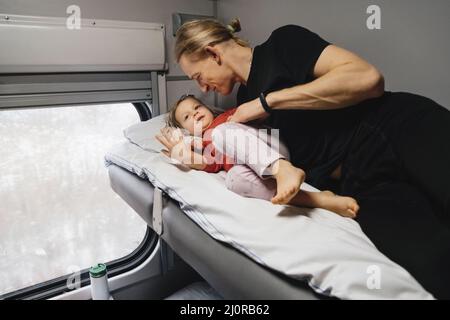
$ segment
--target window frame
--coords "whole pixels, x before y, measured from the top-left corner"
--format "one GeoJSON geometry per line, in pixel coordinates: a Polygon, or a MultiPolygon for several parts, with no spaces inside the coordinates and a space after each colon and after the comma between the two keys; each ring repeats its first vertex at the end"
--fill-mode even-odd
{"type": "MultiPolygon", "coordinates": [[[[0,298],[6,300],[39,300],[52,298],[68,292],[74,291],[86,286],[90,285],[89,268],[86,268],[80,271],[80,286],[70,290],[67,286],[67,281],[71,274],[63,276],[5,294],[0,298]]],[[[133,252],[126,256],[106,263],[109,278],[113,277],[131,270],[143,263],[151,254],[155,249],[158,242],[158,238],[156,234],[151,228],[147,226],[147,230],[143,240],[139,246],[133,252]]]]}

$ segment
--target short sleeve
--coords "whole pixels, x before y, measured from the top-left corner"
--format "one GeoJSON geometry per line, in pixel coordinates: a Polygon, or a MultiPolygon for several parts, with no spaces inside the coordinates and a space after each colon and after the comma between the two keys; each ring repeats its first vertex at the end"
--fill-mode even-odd
{"type": "Polygon", "coordinates": [[[315,33],[303,27],[294,25],[288,25],[276,29],[271,35],[270,39],[274,46],[275,54],[281,61],[296,82],[303,83],[307,81],[319,57],[325,48],[332,43],[325,40],[315,33]]]}
{"type": "Polygon", "coordinates": [[[216,173],[222,170],[223,169],[223,165],[217,164],[215,163],[210,164],[206,165],[203,171],[210,173],[216,173]]]}
{"type": "Polygon", "coordinates": [[[247,89],[243,84],[241,84],[238,90],[237,95],[237,105],[240,105],[246,102],[248,102],[248,98],[247,89]]]}
{"type": "MultiPolygon", "coordinates": [[[[221,163],[218,163],[214,162],[210,164],[206,165],[206,167],[202,170],[210,173],[216,173],[222,170],[228,171],[233,167],[234,163],[233,159],[230,158],[225,155],[218,154],[221,156],[221,163]]],[[[210,158],[214,161],[215,159],[215,155],[213,158],[210,158]]]]}

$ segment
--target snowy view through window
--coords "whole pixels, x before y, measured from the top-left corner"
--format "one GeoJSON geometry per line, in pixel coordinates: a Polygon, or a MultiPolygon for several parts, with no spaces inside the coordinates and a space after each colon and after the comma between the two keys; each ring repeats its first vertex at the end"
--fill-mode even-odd
{"type": "Polygon", "coordinates": [[[124,141],[123,129],[139,121],[138,113],[130,103],[123,104],[4,110],[0,112],[0,295],[71,273],[77,268],[86,268],[98,262],[106,262],[126,256],[136,249],[145,236],[146,224],[110,187],[107,169],[104,165],[104,155],[113,145],[124,141]]]}

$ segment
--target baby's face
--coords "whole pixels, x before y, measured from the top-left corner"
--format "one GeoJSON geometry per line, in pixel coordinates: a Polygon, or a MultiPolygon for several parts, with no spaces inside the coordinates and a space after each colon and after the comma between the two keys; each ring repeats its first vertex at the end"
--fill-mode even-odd
{"type": "Polygon", "coordinates": [[[188,130],[191,135],[203,133],[211,124],[214,118],[212,112],[198,101],[192,98],[187,98],[179,104],[175,113],[175,118],[181,125],[184,129],[188,130]],[[194,131],[197,130],[198,132],[194,131]]]}

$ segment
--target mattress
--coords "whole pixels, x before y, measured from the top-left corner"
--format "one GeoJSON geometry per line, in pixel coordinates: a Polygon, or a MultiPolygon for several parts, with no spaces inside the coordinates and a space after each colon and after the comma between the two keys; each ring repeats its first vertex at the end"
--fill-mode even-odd
{"type": "MultiPolygon", "coordinates": [[[[429,299],[433,298],[407,271],[380,253],[354,220],[342,217],[323,209],[314,209],[275,205],[265,200],[244,198],[226,189],[223,178],[220,174],[214,174],[182,168],[174,164],[160,152],[161,146],[153,137],[164,124],[164,116],[131,126],[124,131],[126,141],[114,147],[105,157],[106,164],[110,169],[112,187],[152,226],[151,203],[152,186],[161,190],[171,199],[164,204],[162,213],[164,229],[162,238],[168,237],[168,244],[200,273],[223,297],[244,298],[255,298],[259,295],[270,295],[274,298],[315,298],[309,291],[297,291],[301,284],[305,284],[317,294],[333,298],[350,299],[429,299]],[[268,285],[270,281],[265,277],[247,286],[248,279],[261,273],[252,270],[247,265],[253,265],[255,270],[266,270],[268,274],[278,274],[276,286],[268,285]],[[241,262],[232,261],[225,252],[234,252],[241,262]],[[277,286],[285,288],[282,294],[275,294],[277,286]],[[134,175],[134,179],[125,179],[125,173],[134,175]],[[189,226],[196,232],[185,232],[189,226]],[[214,276],[222,279],[214,282],[214,276]],[[138,183],[137,176],[144,179],[138,183]],[[133,202],[129,199],[142,199],[133,202]]],[[[302,190],[318,191],[304,182],[302,190]]]]}
{"type": "MultiPolygon", "coordinates": [[[[261,266],[248,257],[232,247],[212,238],[185,214],[181,210],[178,203],[167,197],[163,214],[164,231],[161,237],[177,254],[195,270],[225,299],[289,299],[308,300],[327,299],[328,297],[315,293],[302,281],[292,279],[282,274],[261,266]]],[[[154,187],[148,180],[139,177],[133,173],[116,165],[110,165],[108,170],[112,189],[136,211],[151,227],[152,225],[153,192],[154,187]]]]}

